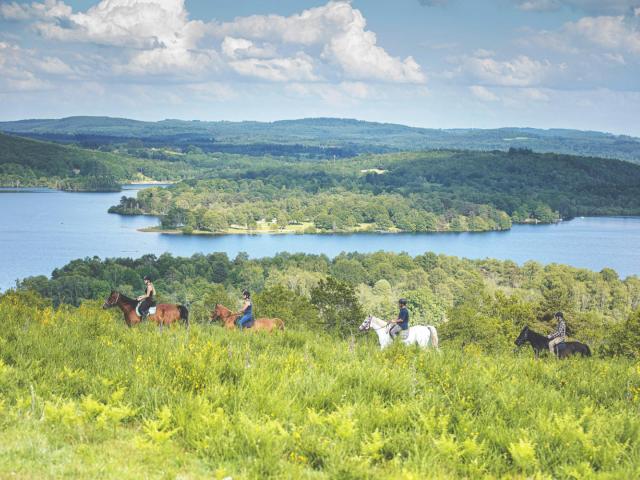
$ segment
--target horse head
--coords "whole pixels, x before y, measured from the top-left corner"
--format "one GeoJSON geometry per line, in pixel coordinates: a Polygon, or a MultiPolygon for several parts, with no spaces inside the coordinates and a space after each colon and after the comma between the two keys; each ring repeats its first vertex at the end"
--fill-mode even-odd
{"type": "Polygon", "coordinates": [[[223,305],[221,304],[216,304],[211,314],[210,320],[212,321],[221,320],[225,323],[232,315],[233,317],[233,312],[223,305]]]}
{"type": "Polygon", "coordinates": [[[370,315],[369,315],[368,316],[362,323],[359,327],[359,331],[368,331],[371,327],[372,320],[372,316],[370,315]]]}
{"type": "Polygon", "coordinates": [[[114,290],[112,290],[110,294],[105,301],[102,307],[104,309],[112,308],[112,307],[116,306],[120,297],[120,293],[114,290]]]}
{"type": "Polygon", "coordinates": [[[524,326],[514,343],[518,346],[522,346],[528,339],[529,328],[528,326],[524,326]]]}

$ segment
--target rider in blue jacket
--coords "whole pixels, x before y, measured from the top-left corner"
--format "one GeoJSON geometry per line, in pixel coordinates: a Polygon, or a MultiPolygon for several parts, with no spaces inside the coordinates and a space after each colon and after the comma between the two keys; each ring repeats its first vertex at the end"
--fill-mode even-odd
{"type": "Polygon", "coordinates": [[[390,322],[393,323],[389,331],[389,333],[392,339],[399,335],[404,339],[407,337],[409,326],[409,312],[407,308],[407,303],[406,299],[402,298],[399,301],[399,306],[400,310],[397,319],[390,322]]]}

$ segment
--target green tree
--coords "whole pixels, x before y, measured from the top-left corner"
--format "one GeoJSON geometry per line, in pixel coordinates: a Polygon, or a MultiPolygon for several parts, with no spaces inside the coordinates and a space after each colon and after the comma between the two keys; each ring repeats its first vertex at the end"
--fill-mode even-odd
{"type": "Polygon", "coordinates": [[[310,328],[315,328],[320,321],[318,309],[305,297],[280,285],[277,285],[267,288],[254,296],[253,302],[256,316],[272,318],[281,318],[285,323],[285,328],[299,328],[303,326],[310,328]]]}
{"type": "Polygon", "coordinates": [[[319,311],[320,317],[328,330],[336,331],[343,336],[354,333],[356,329],[365,317],[353,286],[328,276],[326,280],[321,281],[319,285],[311,291],[311,302],[319,311]]]}

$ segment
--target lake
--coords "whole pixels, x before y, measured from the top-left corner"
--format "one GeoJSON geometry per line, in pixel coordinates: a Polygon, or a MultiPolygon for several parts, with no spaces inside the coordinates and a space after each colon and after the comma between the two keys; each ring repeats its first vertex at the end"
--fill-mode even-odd
{"type": "Polygon", "coordinates": [[[335,255],[345,251],[371,252],[381,250],[407,253],[414,255],[430,251],[463,257],[510,259],[520,264],[532,259],[545,264],[557,262],[598,271],[605,267],[612,267],[623,277],[640,273],[640,217],[600,217],[580,218],[552,225],[515,225],[510,231],[481,233],[365,234],[308,235],[265,235],[187,236],[137,232],[139,228],[157,225],[158,219],[151,217],[126,217],[107,213],[108,207],[117,203],[123,194],[131,196],[142,186],[127,186],[123,193],[70,193],[44,189],[0,189],[0,291],[12,287],[17,279],[40,274],[49,275],[54,268],[62,266],[72,259],[96,255],[102,257],[138,257],[144,254],[169,252],[177,256],[187,256],[197,253],[225,252],[232,258],[239,252],[245,251],[252,257],[270,256],[283,251],[335,255]]]}

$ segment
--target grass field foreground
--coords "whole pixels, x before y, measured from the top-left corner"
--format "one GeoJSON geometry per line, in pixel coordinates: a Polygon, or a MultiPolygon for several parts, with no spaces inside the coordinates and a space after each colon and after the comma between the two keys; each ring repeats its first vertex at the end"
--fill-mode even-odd
{"type": "Polygon", "coordinates": [[[381,353],[372,333],[345,340],[312,331],[288,331],[275,335],[245,334],[207,325],[192,325],[189,330],[179,327],[160,332],[149,325],[128,330],[117,313],[102,310],[96,302],[56,309],[30,304],[22,295],[6,294],[0,298],[0,478],[384,478],[403,479],[444,478],[637,478],[640,474],[640,365],[623,359],[534,360],[530,350],[487,356],[472,346],[462,349],[443,343],[440,352],[422,351],[397,345],[381,353]]]}

